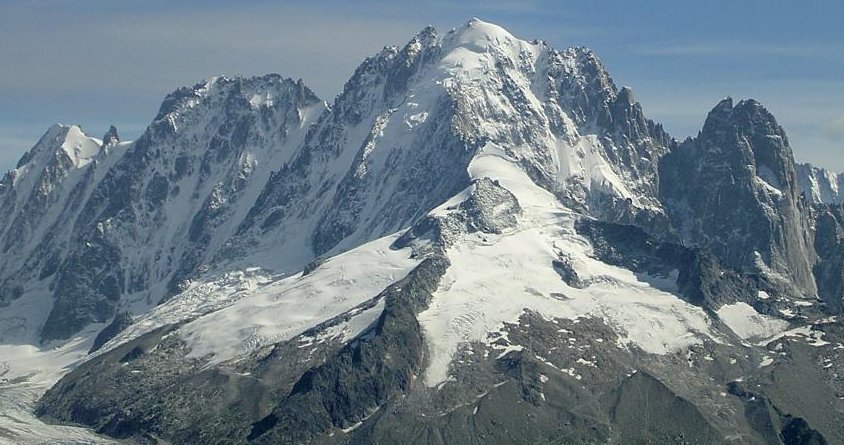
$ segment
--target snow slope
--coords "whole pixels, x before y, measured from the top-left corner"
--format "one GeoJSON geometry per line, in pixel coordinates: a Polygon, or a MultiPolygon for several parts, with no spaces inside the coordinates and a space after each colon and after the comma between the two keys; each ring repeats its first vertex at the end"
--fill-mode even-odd
{"type": "MultiPolygon", "coordinates": [[[[396,237],[388,236],[327,260],[312,272],[304,276],[298,275],[267,285],[227,307],[191,322],[178,331],[191,350],[189,357],[210,357],[213,364],[242,356],[259,348],[289,339],[309,328],[348,311],[377,295],[388,286],[404,277],[421,260],[409,258],[408,250],[391,250],[390,246],[396,237]]],[[[369,325],[364,323],[344,334],[344,338],[351,339],[369,325]]],[[[376,311],[368,316],[374,320],[380,312],[376,311]]]]}
{"type": "MultiPolygon", "coordinates": [[[[318,267],[306,275],[298,273],[286,277],[271,275],[260,269],[252,268],[239,272],[233,272],[212,282],[194,282],[189,289],[137,319],[134,324],[102,347],[98,354],[105,353],[111,348],[165,325],[191,321],[176,332],[185,340],[190,351],[189,358],[201,358],[211,365],[242,357],[261,347],[284,341],[318,324],[349,311],[374,297],[386,287],[402,278],[422,260],[409,257],[410,251],[389,249],[397,235],[391,235],[371,242],[320,263],[318,267]]],[[[349,330],[342,332],[343,338],[351,339],[367,327],[370,323],[348,323],[349,330]]],[[[368,317],[373,321],[383,308],[379,306],[356,316],[359,320],[368,317]]]]}
{"type": "Polygon", "coordinates": [[[789,325],[787,321],[758,313],[753,307],[746,303],[742,302],[738,302],[730,305],[725,305],[718,309],[717,313],[720,319],[737,335],[743,339],[756,339],[772,337],[788,329],[789,325]]]}
{"type": "Polygon", "coordinates": [[[43,349],[30,345],[20,345],[6,344],[0,345],[0,444],[16,445],[25,444],[111,444],[118,442],[93,434],[90,430],[79,427],[47,424],[33,414],[35,404],[41,394],[68,372],[86,359],[87,352],[91,345],[95,333],[103,325],[92,325],[89,329],[59,347],[52,349],[43,349]]]}
{"type": "Polygon", "coordinates": [[[602,263],[590,255],[590,242],[574,232],[574,221],[579,216],[560,204],[550,193],[535,185],[513,159],[493,145],[487,145],[471,164],[469,170],[472,177],[496,180],[515,195],[524,211],[516,228],[499,235],[482,233],[470,234],[446,251],[452,264],[442,281],[430,308],[419,316],[431,353],[431,361],[425,377],[426,385],[435,386],[448,379],[448,366],[461,345],[468,342],[487,342],[487,333],[500,330],[505,322],[515,323],[524,310],[536,311],[548,318],[574,319],[591,316],[602,318],[617,331],[625,346],[635,346],[648,353],[663,354],[685,348],[706,338],[717,338],[704,311],[681,300],[675,295],[655,288],[627,270],[602,263]],[[553,269],[552,263],[560,253],[569,255],[579,276],[592,284],[584,289],[570,288],[553,269]]]}

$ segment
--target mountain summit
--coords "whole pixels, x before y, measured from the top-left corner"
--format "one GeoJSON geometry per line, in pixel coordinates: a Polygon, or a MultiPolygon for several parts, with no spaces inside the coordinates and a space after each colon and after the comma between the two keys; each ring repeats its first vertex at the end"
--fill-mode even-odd
{"type": "Polygon", "coordinates": [[[844,441],[842,375],[842,210],[810,201],[784,131],[760,103],[725,99],[711,111],[698,137],[679,143],[646,116],[630,88],[618,88],[596,54],[583,47],[556,50],[539,41],[523,41],[499,26],[475,19],[443,35],[427,26],[403,46],[388,47],[362,62],[331,105],[317,98],[303,82],[272,75],[250,78],[213,78],[167,95],[151,125],[136,142],[120,141],[113,126],[102,142],[84,135],[78,127],[53,127],[0,183],[0,246],[0,341],[10,353],[26,353],[45,370],[24,390],[43,419],[84,425],[111,438],[179,443],[722,443],[820,443],[844,441]]]}

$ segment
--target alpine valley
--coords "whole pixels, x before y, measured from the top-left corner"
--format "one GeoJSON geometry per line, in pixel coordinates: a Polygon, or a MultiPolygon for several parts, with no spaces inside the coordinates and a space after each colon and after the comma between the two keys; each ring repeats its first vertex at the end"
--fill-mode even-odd
{"type": "Polygon", "coordinates": [[[148,129],[135,142],[122,141],[113,126],[100,141],[75,126],[54,125],[0,182],[0,443],[319,444],[844,444],[844,176],[796,163],[785,132],[760,102],[726,99],[714,106],[696,137],[679,142],[645,116],[630,88],[617,88],[596,54],[585,48],[553,49],[541,41],[522,41],[498,26],[475,19],[443,35],[427,27],[402,47],[389,47],[362,62],[332,104],[319,99],[304,83],[276,75],[248,78],[213,78],[168,94],[148,129]]]}

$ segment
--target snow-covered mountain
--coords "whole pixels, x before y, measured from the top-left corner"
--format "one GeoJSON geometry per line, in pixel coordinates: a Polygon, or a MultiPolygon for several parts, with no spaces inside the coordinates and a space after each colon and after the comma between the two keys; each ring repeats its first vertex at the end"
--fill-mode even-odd
{"type": "Polygon", "coordinates": [[[816,167],[811,164],[797,164],[797,170],[798,180],[807,200],[813,203],[840,204],[844,204],[844,175],[831,172],[825,169],[816,167]]]}
{"type": "Polygon", "coordinates": [[[678,144],[645,115],[629,88],[618,89],[596,55],[585,47],[556,50],[542,42],[520,40],[501,27],[475,19],[441,36],[429,26],[402,47],[389,47],[363,62],[331,105],[320,100],[303,83],[275,76],[245,79],[214,78],[168,95],[151,125],[136,142],[121,142],[113,127],[100,142],[75,127],[54,126],[0,183],[0,344],[0,406],[14,406],[20,421],[8,427],[0,420],[0,441],[46,440],[66,432],[32,418],[83,425],[112,438],[175,443],[634,443],[834,443],[844,441],[843,331],[840,319],[844,271],[842,210],[834,205],[814,206],[802,197],[807,177],[795,163],[784,131],[761,105],[752,101],[718,103],[697,138],[678,144]]]}
{"type": "Polygon", "coordinates": [[[11,296],[26,294],[27,298],[4,298],[11,304],[0,316],[20,322],[3,324],[0,337],[4,342],[64,339],[91,323],[108,322],[117,311],[144,312],[177,291],[183,279],[213,256],[236,231],[276,166],[288,161],[303,138],[311,122],[326,107],[302,84],[275,76],[250,79],[215,79],[169,94],[149,129],[136,142],[115,144],[112,131],[108,146],[84,135],[78,127],[54,126],[5,179],[3,206],[14,216],[4,223],[2,284],[11,296]],[[30,310],[36,298],[40,313],[30,310]]]}

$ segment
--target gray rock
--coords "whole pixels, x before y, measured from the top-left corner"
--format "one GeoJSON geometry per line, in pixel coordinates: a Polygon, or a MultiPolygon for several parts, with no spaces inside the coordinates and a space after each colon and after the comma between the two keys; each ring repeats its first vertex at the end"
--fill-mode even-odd
{"type": "Polygon", "coordinates": [[[93,344],[88,352],[89,354],[98,350],[106,343],[132,324],[133,320],[130,314],[124,312],[116,314],[111,323],[98,333],[94,340],[93,344]]]}
{"type": "Polygon", "coordinates": [[[813,267],[818,287],[818,294],[829,306],[834,312],[841,313],[844,309],[844,209],[840,206],[821,206],[816,209],[815,224],[815,249],[818,255],[818,263],[813,267]]]}
{"type": "Polygon", "coordinates": [[[772,115],[758,103],[752,100],[743,101],[733,106],[732,99],[725,99],[709,113],[703,129],[697,138],[688,140],[663,158],[660,165],[660,195],[684,242],[690,245],[706,247],[729,266],[747,271],[764,272],[767,268],[784,277],[783,282],[793,282],[799,292],[815,296],[816,288],[811,272],[815,257],[806,209],[797,180],[792,152],[785,134],[772,115]]]}

